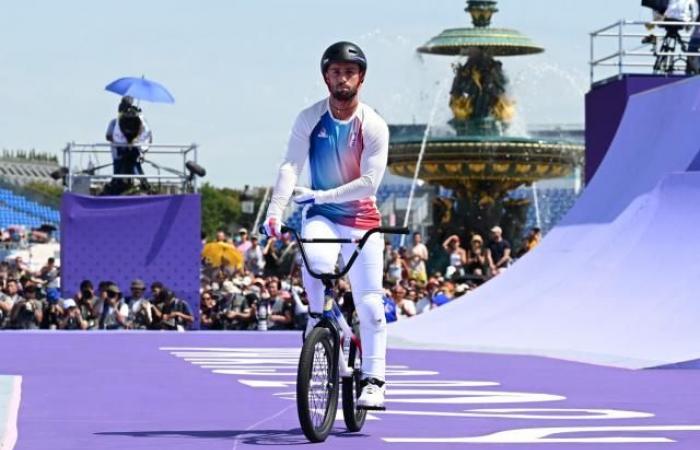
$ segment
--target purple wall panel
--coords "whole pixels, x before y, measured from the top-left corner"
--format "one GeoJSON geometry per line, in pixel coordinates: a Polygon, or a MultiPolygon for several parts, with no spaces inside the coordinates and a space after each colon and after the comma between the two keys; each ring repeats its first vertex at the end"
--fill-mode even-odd
{"type": "Polygon", "coordinates": [[[63,296],[71,296],[78,290],[81,280],[90,279],[95,285],[101,280],[115,281],[128,295],[130,282],[137,277],[149,284],[154,281],[160,281],[175,292],[178,297],[188,301],[198,322],[201,215],[201,200],[199,195],[98,197],[84,196],[65,193],[61,203],[61,232],[62,236],[61,255],[63,296]]]}
{"type": "Polygon", "coordinates": [[[585,97],[585,143],[586,151],[585,182],[588,183],[596,172],[614,137],[621,119],[626,107],[629,96],[644,91],[686,78],[677,76],[626,75],[621,78],[595,84],[585,97]]]}

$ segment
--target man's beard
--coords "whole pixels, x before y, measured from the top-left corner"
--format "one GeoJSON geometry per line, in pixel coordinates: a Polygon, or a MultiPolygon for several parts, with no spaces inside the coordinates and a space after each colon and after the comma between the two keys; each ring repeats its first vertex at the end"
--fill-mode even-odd
{"type": "Polygon", "coordinates": [[[337,88],[332,91],[331,95],[334,99],[340,101],[349,101],[353,99],[357,94],[357,88],[350,88],[342,90],[337,88]]]}

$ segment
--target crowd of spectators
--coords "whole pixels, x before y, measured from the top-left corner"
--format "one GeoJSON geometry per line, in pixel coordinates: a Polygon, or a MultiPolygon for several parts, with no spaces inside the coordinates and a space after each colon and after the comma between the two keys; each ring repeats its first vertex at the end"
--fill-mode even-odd
{"type": "Polygon", "coordinates": [[[189,328],[195,320],[188,303],[176,297],[174,293],[158,281],[151,283],[148,296],[144,281],[134,280],[130,286],[130,295],[123,295],[118,285],[110,281],[100,281],[96,290],[90,280],[81,281],[79,292],[73,298],[62,298],[58,285],[60,270],[52,257],[38,272],[31,272],[18,256],[13,260],[0,262],[0,285],[2,289],[0,296],[0,329],[132,329],[183,330],[189,328]]]}
{"type": "MultiPolygon", "coordinates": [[[[206,329],[253,330],[304,329],[308,315],[308,301],[301,282],[301,262],[296,243],[286,233],[281,239],[269,238],[262,244],[256,236],[249,236],[247,229],[241,229],[232,239],[223,230],[218,232],[215,240],[234,244],[244,257],[243,269],[231,267],[204,267],[201,288],[201,326],[206,329]]],[[[438,271],[428,273],[428,263],[431,255],[420,233],[414,232],[410,246],[396,248],[386,241],[384,255],[384,302],[386,318],[390,322],[423,313],[440,306],[476,288],[489,279],[503,272],[514,260],[536,246],[542,236],[540,230],[534,227],[524,239],[522,247],[514,252],[499,226],[493,226],[488,243],[478,234],[471,235],[469,248],[464,249],[458,236],[454,235],[447,238],[442,245],[450,260],[444,274],[438,271]]],[[[349,323],[357,323],[351,289],[347,280],[342,280],[337,284],[338,302],[349,323]]]]}
{"type": "MultiPolygon", "coordinates": [[[[131,282],[128,293],[123,293],[118,285],[111,281],[99,281],[96,289],[90,280],[84,280],[73,298],[62,298],[58,289],[60,269],[51,257],[39,271],[31,272],[19,257],[0,263],[0,328],[21,329],[110,329],[183,330],[192,328],[195,318],[189,304],[160,282],[154,281],[148,286],[139,278],[131,282]]],[[[200,293],[200,328],[214,330],[275,330],[304,329],[308,318],[308,300],[301,281],[301,260],[296,243],[287,234],[278,239],[270,238],[262,242],[242,228],[233,239],[222,230],[217,233],[216,241],[232,243],[245,258],[242,267],[227,265],[222,267],[202,266],[200,293]]],[[[495,225],[486,244],[480,234],[471,234],[467,248],[462,247],[460,238],[455,235],[447,237],[442,246],[450,262],[444,273],[428,271],[430,252],[420,233],[413,233],[410,246],[396,248],[386,241],[384,255],[384,304],[387,321],[391,322],[423,313],[443,305],[471,291],[487,280],[503,272],[513,260],[535,247],[541,238],[539,229],[532,229],[523,241],[522,247],[513,252],[509,242],[503,238],[501,228],[495,225]]],[[[347,280],[340,280],[337,285],[338,302],[349,323],[357,324],[351,288],[347,280]]]]}

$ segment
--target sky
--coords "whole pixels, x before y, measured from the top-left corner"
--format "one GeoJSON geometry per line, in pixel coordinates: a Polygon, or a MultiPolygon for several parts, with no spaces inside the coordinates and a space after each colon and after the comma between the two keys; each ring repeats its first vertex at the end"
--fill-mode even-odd
{"type": "MultiPolygon", "coordinates": [[[[436,103],[435,123],[444,123],[451,117],[447,104],[454,57],[416,54],[415,49],[446,28],[471,26],[463,0],[293,0],[207,0],[199,2],[176,0],[121,0],[117,3],[95,0],[26,0],[13,2],[1,0],[0,9],[0,149],[34,149],[60,155],[67,142],[102,143],[107,122],[115,116],[119,97],[103,90],[110,81],[123,76],[145,76],[166,85],[177,101],[174,105],[141,103],[157,144],[199,144],[199,161],[208,171],[206,180],[219,187],[263,186],[273,184],[293,120],[301,109],[328,95],[318,68],[323,50],[333,42],[346,39],[360,44],[368,58],[368,74],[360,97],[391,123],[425,123],[436,103]]],[[[500,0],[492,26],[517,29],[546,50],[544,54],[502,58],[518,110],[515,131],[534,124],[584,124],[583,98],[589,87],[589,32],[622,19],[649,19],[639,0],[500,0]]]]}

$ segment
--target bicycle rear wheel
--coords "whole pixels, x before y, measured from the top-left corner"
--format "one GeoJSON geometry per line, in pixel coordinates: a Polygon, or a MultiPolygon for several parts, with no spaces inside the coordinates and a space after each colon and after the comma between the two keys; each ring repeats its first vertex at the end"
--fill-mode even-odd
{"type": "Polygon", "coordinates": [[[336,416],[338,397],[338,382],[332,375],[337,372],[334,368],[334,342],[329,329],[318,327],[312,330],[306,338],[300,356],[297,378],[297,407],[300,424],[305,436],[312,442],[324,442],[332,428],[336,416]]]}
{"type": "Polygon", "coordinates": [[[361,377],[362,379],[361,364],[362,358],[361,349],[356,346],[355,341],[351,340],[349,350],[348,367],[353,369],[352,377],[342,378],[342,404],[344,420],[348,431],[355,432],[360,431],[366,419],[367,409],[357,409],[357,400],[361,393],[361,377]]]}

